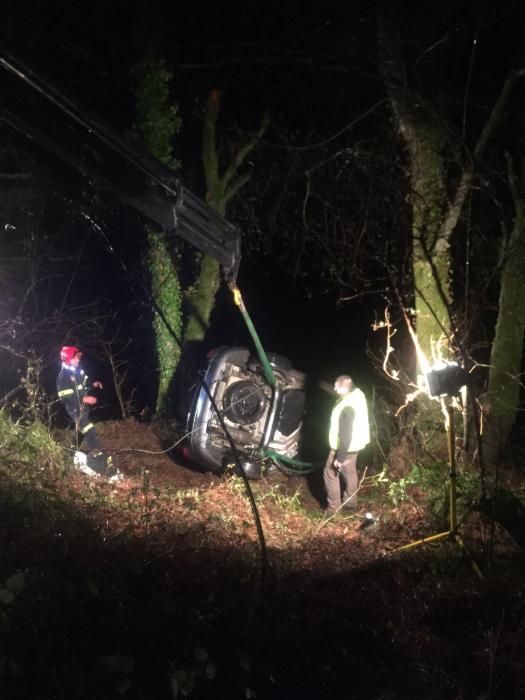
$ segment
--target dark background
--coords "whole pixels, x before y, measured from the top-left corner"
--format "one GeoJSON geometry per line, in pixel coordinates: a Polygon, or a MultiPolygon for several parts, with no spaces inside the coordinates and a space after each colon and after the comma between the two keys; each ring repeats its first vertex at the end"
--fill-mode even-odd
{"type": "MultiPolygon", "coordinates": [[[[371,332],[371,324],[381,317],[388,297],[378,284],[377,292],[365,296],[359,282],[344,287],[326,272],[324,260],[315,251],[299,277],[295,272],[293,251],[287,249],[288,231],[272,231],[265,214],[274,206],[289,142],[299,149],[331,139],[350,122],[386,96],[377,65],[375,6],[362,2],[228,2],[191,6],[168,2],[95,2],[8,2],[1,45],[61,87],[63,93],[126,135],[133,125],[132,71],[137,59],[154,48],[174,70],[172,93],[183,122],[172,148],[184,180],[198,195],[205,195],[200,150],[203,105],[211,89],[221,89],[220,138],[227,163],[229,143],[256,129],[265,108],[270,111],[271,125],[250,161],[252,180],[228,210],[228,217],[243,229],[244,245],[239,284],[265,348],[291,356],[295,366],[329,383],[340,372],[350,372],[367,393],[382,380],[366,353],[369,347],[377,354],[385,338],[371,332]],[[354,301],[339,301],[357,291],[354,301]]],[[[37,148],[32,155],[52,173],[53,183],[40,224],[49,235],[64,236],[72,256],[81,245],[84,255],[71,291],[71,302],[84,302],[95,295],[111,304],[135,339],[135,377],[143,402],[152,402],[155,360],[151,353],[150,314],[140,286],[145,279],[141,264],[143,222],[109,195],[97,194],[105,234],[128,267],[126,274],[104,244],[78,216],[78,209],[93,196],[83,180],[37,148]]],[[[508,3],[500,10],[485,2],[422,3],[405,4],[407,56],[414,62],[445,41],[447,50],[439,54],[432,79],[436,90],[445,94],[452,123],[459,124],[466,103],[471,135],[480,127],[507,71],[520,55],[522,10],[520,3],[508,3]]],[[[249,338],[226,290],[221,290],[206,345],[249,343],[249,338]]],[[[378,143],[392,123],[386,101],[377,114],[372,114],[341,145],[378,143]]],[[[296,180],[295,208],[291,206],[285,224],[300,235],[304,181],[296,180]]],[[[515,139],[515,116],[510,112],[498,139],[515,139]]],[[[22,148],[22,139],[3,127],[0,138],[22,148]]],[[[401,216],[403,180],[399,180],[400,200],[384,217],[401,216]]],[[[6,83],[5,102],[18,99],[13,81],[6,83]]],[[[360,276],[373,280],[376,271],[363,265],[360,276]]],[[[394,159],[385,139],[385,169],[394,159]]],[[[49,307],[53,307],[53,286],[48,284],[49,307]]],[[[490,311],[483,335],[490,339],[490,311]]],[[[397,345],[407,347],[400,328],[397,345]]],[[[312,154],[312,165],[327,153],[312,154]]],[[[391,235],[403,241],[398,228],[391,235]]],[[[374,206],[381,208],[381,193],[374,206]]],[[[403,151],[397,143],[397,160],[403,151]]]]}
{"type": "MultiPolygon", "coordinates": [[[[165,457],[160,465],[158,427],[132,421],[99,421],[109,446],[136,448],[123,455],[127,479],[114,495],[111,486],[45,467],[36,459],[19,467],[16,454],[0,473],[0,590],[13,572],[24,572],[26,587],[9,608],[0,601],[0,676],[9,698],[177,698],[170,681],[177,670],[200,671],[189,697],[319,698],[513,700],[523,697],[523,551],[498,524],[474,512],[463,530],[465,547],[445,540],[401,554],[391,550],[443,527],[445,466],[434,464],[427,470],[437,487],[417,482],[412,498],[397,504],[385,497],[387,487],[405,488],[408,470],[422,472],[410,444],[389,457],[388,484],[364,489],[362,514],[372,510],[378,521],[369,528],[361,516],[325,522],[302,477],[260,482],[272,571],[263,580],[258,548],[244,537],[252,513],[245,500],[230,497],[236,481],[199,473],[165,457]],[[274,507],[267,493],[298,495],[308,513],[274,507]],[[203,647],[217,664],[217,680],[207,682],[197,654],[203,647]],[[439,513],[423,503],[427,489],[438,496],[439,513]],[[479,564],[486,578],[480,579],[472,564],[479,564]]],[[[227,163],[229,147],[258,126],[263,110],[269,107],[272,123],[249,163],[253,177],[227,214],[242,229],[244,246],[239,285],[265,348],[289,355],[296,367],[330,384],[339,372],[350,372],[369,398],[388,387],[366,352],[384,350],[384,333],[370,331],[388,301],[399,329],[394,345],[410,361],[411,353],[395,299],[379,273],[387,249],[410,306],[410,275],[404,277],[410,228],[406,195],[408,168],[376,63],[375,6],[367,2],[223,2],[214,4],[99,0],[45,3],[9,0],[3,3],[2,46],[61,86],[64,93],[126,135],[135,119],[131,87],[135,61],[154,44],[174,69],[173,94],[184,122],[173,146],[186,182],[198,195],[205,195],[200,156],[203,105],[212,87],[223,90],[220,137],[227,163]],[[307,253],[297,275],[297,241],[301,243],[305,172],[338,150],[360,146],[355,175],[341,185],[331,170],[321,191],[346,199],[357,220],[369,213],[368,252],[340,283],[330,266],[331,249],[320,246],[307,253]],[[286,208],[273,228],[271,214],[285,185],[290,187],[286,208]],[[378,101],[385,101],[355,128],[335,136],[378,101]]],[[[132,386],[139,386],[140,407],[154,402],[156,377],[150,305],[144,291],[144,220],[109,194],[97,190],[53,157],[1,125],[0,147],[17,146],[15,168],[39,173],[30,196],[2,200],[0,280],[0,331],[11,318],[14,342],[26,354],[33,346],[44,358],[44,379],[52,396],[59,346],[67,341],[81,344],[89,374],[106,383],[104,417],[116,417],[116,402],[109,399],[109,369],[82,319],[93,311],[110,314],[104,323],[131,338],[132,386]],[[21,263],[35,248],[39,282],[15,319],[30,279],[21,263]],[[100,225],[103,236],[82,216],[86,212],[100,225]]],[[[461,134],[466,113],[465,148],[471,148],[508,71],[523,49],[523,2],[453,1],[399,2],[405,49],[422,88],[443,101],[452,129],[461,134]]],[[[472,336],[479,344],[477,358],[486,358],[493,330],[498,289],[495,263],[501,230],[499,212],[508,214],[504,171],[494,155],[477,184],[500,182],[493,201],[477,190],[468,216],[480,235],[472,286],[489,277],[484,298],[468,300],[480,311],[472,336]]],[[[249,336],[226,288],[220,290],[205,347],[249,342],[249,336]]],[[[523,87],[520,83],[496,137],[498,145],[522,149],[523,87]]],[[[20,99],[19,87],[0,70],[0,104],[7,107],[20,99]]],[[[10,389],[19,380],[17,363],[0,364],[0,387],[10,389]]],[[[52,118],[24,98],[22,106],[44,121],[52,118]]],[[[315,432],[324,438],[328,418],[319,414],[315,432]]],[[[455,259],[465,262],[465,240],[459,237],[455,259]]],[[[453,279],[459,290],[464,286],[465,265],[453,279]]],[[[374,417],[398,423],[394,418],[380,407],[374,417]]],[[[451,183],[458,166],[451,155],[451,183]]]]}

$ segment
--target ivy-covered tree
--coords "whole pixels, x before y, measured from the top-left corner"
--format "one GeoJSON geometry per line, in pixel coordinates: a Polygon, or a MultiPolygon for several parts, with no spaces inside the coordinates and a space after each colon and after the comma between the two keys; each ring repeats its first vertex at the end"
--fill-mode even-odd
{"type": "MultiPolygon", "coordinates": [[[[158,366],[158,388],[156,406],[156,412],[159,417],[169,415],[171,408],[172,385],[180,358],[180,348],[167,326],[166,321],[180,339],[182,332],[182,292],[174,256],[173,247],[162,233],[150,230],[147,235],[147,244],[148,248],[146,258],[151,280],[151,290],[164,317],[154,310],[153,325],[158,366]]],[[[170,167],[176,167],[172,149],[173,138],[179,129],[181,123],[176,106],[171,99],[169,88],[172,75],[161,58],[149,58],[142,61],[135,69],[136,132],[151,154],[170,167]]]]}
{"type": "Polygon", "coordinates": [[[522,301],[525,297],[525,176],[522,162],[521,177],[516,174],[509,154],[507,154],[509,186],[511,190],[515,213],[509,232],[501,239],[499,267],[501,271],[497,321],[490,356],[488,386],[485,406],[488,418],[485,434],[485,455],[491,462],[505,449],[517,416],[520,403],[520,394],[523,384],[521,371],[524,345],[525,323],[525,305],[522,301]]]}

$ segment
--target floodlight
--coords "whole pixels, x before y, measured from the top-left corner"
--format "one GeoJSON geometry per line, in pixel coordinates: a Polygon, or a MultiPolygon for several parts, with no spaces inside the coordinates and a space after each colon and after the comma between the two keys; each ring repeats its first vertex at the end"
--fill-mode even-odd
{"type": "MultiPolygon", "coordinates": [[[[435,534],[400,547],[395,551],[407,550],[420,545],[448,538],[461,544],[461,540],[457,534],[458,527],[457,516],[457,490],[456,449],[454,415],[454,409],[451,402],[447,402],[446,409],[447,417],[445,425],[448,436],[449,478],[450,482],[449,487],[449,527],[447,531],[435,534]]],[[[454,362],[440,364],[430,369],[426,374],[429,396],[434,397],[441,397],[446,396],[453,397],[458,395],[461,388],[467,384],[468,374],[465,369],[454,362]]]]}
{"type": "Polygon", "coordinates": [[[426,375],[430,397],[449,396],[456,396],[460,390],[467,382],[467,373],[465,369],[454,362],[452,362],[440,367],[432,368],[426,375]]]}

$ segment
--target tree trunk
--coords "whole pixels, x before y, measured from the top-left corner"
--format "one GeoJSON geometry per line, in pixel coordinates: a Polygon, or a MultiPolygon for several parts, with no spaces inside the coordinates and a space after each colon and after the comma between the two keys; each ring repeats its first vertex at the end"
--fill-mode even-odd
{"type": "Polygon", "coordinates": [[[445,199],[442,158],[439,152],[439,143],[435,143],[428,126],[415,124],[410,141],[407,145],[410,152],[411,198],[413,219],[412,224],[413,256],[412,260],[417,334],[421,348],[430,363],[441,354],[450,357],[450,352],[446,342],[450,335],[450,321],[448,308],[450,303],[449,284],[449,275],[451,266],[449,241],[440,235],[440,231],[445,199]]]}
{"type": "MultiPolygon", "coordinates": [[[[152,293],[164,316],[176,335],[180,338],[182,333],[182,314],[181,310],[182,296],[178,277],[166,239],[162,234],[150,232],[148,236],[148,268],[150,272],[152,293]]],[[[180,347],[168,329],[166,324],[158,313],[154,311],[153,326],[158,363],[158,388],[156,406],[156,413],[160,416],[170,415],[172,408],[172,386],[176,370],[180,360],[180,347]]]]}
{"type": "MultiPolygon", "coordinates": [[[[216,142],[217,123],[220,110],[220,94],[218,90],[212,90],[208,102],[203,128],[202,159],[206,182],[208,203],[221,214],[225,214],[227,204],[249,179],[249,175],[238,175],[239,170],[248,155],[260,139],[267,127],[269,117],[265,114],[258,131],[238,150],[227,169],[221,174],[219,170],[219,154],[216,142]]],[[[218,263],[207,256],[203,256],[198,277],[187,296],[190,309],[185,336],[185,344],[203,341],[208,326],[216,295],[220,282],[220,271],[218,263]]]]}
{"type": "MultiPolygon", "coordinates": [[[[139,64],[135,70],[136,80],[135,97],[137,116],[135,129],[142,141],[153,155],[168,166],[175,167],[176,163],[172,156],[172,140],[181,125],[176,106],[172,103],[169,92],[169,84],[172,76],[162,59],[148,58],[139,64]]],[[[182,330],[182,296],[177,270],[173,260],[172,248],[161,234],[150,231],[148,235],[147,261],[151,279],[151,291],[163,315],[180,339],[182,330]]],[[[171,413],[173,401],[172,385],[180,358],[180,349],[159,313],[154,310],[153,327],[158,367],[158,387],[156,405],[157,416],[166,416],[171,413]]]]}
{"type": "MultiPolygon", "coordinates": [[[[410,28],[405,25],[411,16],[408,9],[402,21],[400,8],[387,0],[378,0],[378,39],[381,67],[387,92],[402,136],[408,150],[413,220],[413,271],[417,336],[423,353],[431,360],[438,355],[450,360],[456,352],[467,362],[466,352],[459,346],[466,340],[458,337],[451,314],[452,304],[449,285],[452,263],[450,243],[473,183],[476,165],[480,160],[494,131],[501,121],[516,81],[525,75],[525,69],[511,68],[471,151],[461,164],[459,178],[446,179],[444,158],[445,133],[453,134],[455,129],[440,126],[446,123],[442,112],[435,114],[434,106],[440,102],[430,91],[434,85],[427,79],[426,95],[421,77],[428,67],[428,75],[435,75],[439,85],[439,70],[434,73],[433,58],[425,67],[426,57],[434,52],[424,50],[412,65],[413,73],[410,79],[403,60],[403,42],[410,46],[410,28]]],[[[521,303],[525,292],[524,215],[523,197],[518,197],[515,179],[510,177],[517,214],[513,229],[511,251],[503,272],[496,335],[492,351],[487,408],[491,420],[487,426],[492,431],[487,448],[498,450],[507,439],[514,421],[519,399],[519,378],[525,322],[525,306],[521,303]]],[[[427,409],[424,402],[419,408],[417,425],[426,437],[438,412],[427,409]]],[[[477,428],[478,444],[477,454],[482,467],[482,451],[477,428]]]]}
{"type": "MultiPolygon", "coordinates": [[[[418,355],[418,372],[423,374],[438,356],[449,358],[451,354],[450,342],[451,332],[449,278],[451,266],[449,232],[442,229],[447,204],[443,156],[444,135],[440,123],[421,95],[413,92],[409,85],[397,38],[400,34],[388,7],[381,5],[378,17],[378,38],[381,56],[380,63],[387,91],[398,128],[407,150],[412,218],[412,267],[414,287],[415,327],[420,351],[418,355]]],[[[443,414],[437,402],[424,397],[418,408],[418,424],[427,447],[446,449],[443,414]]]]}
{"type": "Polygon", "coordinates": [[[209,326],[209,321],[221,279],[220,274],[220,268],[218,262],[206,254],[201,261],[198,278],[192,288],[185,293],[188,309],[188,319],[184,337],[186,345],[202,341],[209,326]]]}
{"type": "Polygon", "coordinates": [[[518,412],[521,386],[521,369],[524,345],[525,321],[525,305],[523,301],[525,297],[525,203],[517,188],[514,176],[511,172],[510,178],[516,210],[516,214],[511,234],[502,251],[502,267],[497,322],[491,351],[488,387],[485,407],[487,415],[484,437],[484,454],[488,462],[493,462],[506,446],[518,412]]]}

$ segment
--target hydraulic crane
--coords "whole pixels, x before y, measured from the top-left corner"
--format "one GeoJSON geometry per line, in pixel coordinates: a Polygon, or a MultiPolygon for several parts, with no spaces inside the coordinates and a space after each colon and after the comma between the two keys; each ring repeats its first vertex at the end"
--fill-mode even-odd
{"type": "Polygon", "coordinates": [[[281,356],[265,352],[245,307],[236,282],[241,257],[239,229],[188,189],[173,171],[76,105],[54,86],[14,58],[0,54],[0,66],[12,79],[3,96],[9,95],[9,105],[0,109],[0,121],[32,140],[61,161],[65,162],[101,188],[111,192],[142,215],[168,235],[176,235],[219,262],[254,343],[256,357],[245,348],[226,348],[211,359],[200,391],[196,393],[188,419],[192,456],[211,469],[219,469],[232,460],[232,449],[242,456],[245,474],[254,478],[261,476],[261,464],[271,462],[286,470],[305,471],[309,466],[295,460],[298,449],[305,399],[303,374],[292,369],[290,362],[281,356]]]}
{"type": "Polygon", "coordinates": [[[152,222],[167,234],[175,234],[218,261],[229,278],[236,280],[240,261],[240,231],[201,199],[184,186],[174,172],[130,142],[124,140],[108,126],[82,111],[55,87],[11,57],[0,56],[0,66],[16,80],[14,95],[11,99],[17,111],[3,107],[0,112],[0,120],[32,140],[94,182],[103,189],[109,190],[152,222]]]}

